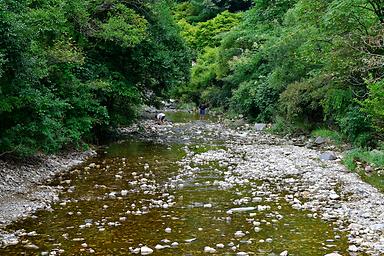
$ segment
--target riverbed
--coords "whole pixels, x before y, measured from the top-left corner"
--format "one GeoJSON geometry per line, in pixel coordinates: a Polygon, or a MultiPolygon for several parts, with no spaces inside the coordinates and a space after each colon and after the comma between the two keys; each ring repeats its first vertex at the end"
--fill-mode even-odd
{"type": "Polygon", "coordinates": [[[9,234],[4,240],[4,246],[0,250],[0,255],[129,255],[133,254],[144,255],[325,255],[380,255],[384,252],[382,195],[345,170],[339,162],[320,161],[318,151],[296,146],[289,141],[258,131],[248,124],[230,123],[220,123],[215,119],[202,120],[191,114],[167,114],[169,121],[160,126],[151,120],[145,120],[133,127],[120,129],[123,139],[100,148],[97,156],[57,177],[47,185],[61,190],[59,200],[47,209],[38,211],[32,215],[7,227],[9,234]]]}

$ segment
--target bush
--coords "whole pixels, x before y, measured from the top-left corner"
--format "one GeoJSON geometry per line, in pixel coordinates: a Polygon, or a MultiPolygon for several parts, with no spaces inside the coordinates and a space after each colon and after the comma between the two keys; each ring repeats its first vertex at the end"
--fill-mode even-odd
{"type": "Polygon", "coordinates": [[[372,118],[374,126],[379,133],[384,131],[384,80],[374,83],[370,83],[368,86],[369,94],[368,98],[361,102],[362,108],[363,106],[363,111],[369,115],[372,118]]]}
{"type": "Polygon", "coordinates": [[[323,97],[319,91],[319,89],[313,82],[309,81],[299,82],[290,84],[284,92],[280,95],[279,104],[285,118],[292,121],[299,122],[318,122],[323,120],[323,112],[321,107],[320,102],[323,97]]]}
{"type": "Polygon", "coordinates": [[[267,83],[252,80],[247,82],[242,83],[237,90],[235,90],[231,99],[231,108],[237,112],[249,117],[251,119],[261,122],[271,122],[277,113],[276,108],[276,103],[278,99],[279,93],[268,85],[267,83]]]}
{"type": "Polygon", "coordinates": [[[313,130],[311,133],[312,136],[317,137],[329,138],[330,139],[334,142],[338,144],[339,144],[342,142],[343,138],[341,134],[339,132],[327,129],[321,128],[319,129],[313,130]]]}
{"type": "Polygon", "coordinates": [[[353,106],[346,112],[344,116],[337,118],[337,122],[340,127],[341,132],[356,146],[360,147],[369,146],[374,146],[374,140],[373,142],[372,132],[371,121],[369,117],[364,113],[361,110],[358,106],[353,106]]]}

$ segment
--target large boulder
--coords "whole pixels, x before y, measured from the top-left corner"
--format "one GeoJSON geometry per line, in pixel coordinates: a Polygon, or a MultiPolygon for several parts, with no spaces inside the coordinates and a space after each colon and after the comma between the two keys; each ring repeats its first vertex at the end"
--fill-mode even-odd
{"type": "Polygon", "coordinates": [[[261,123],[256,123],[255,126],[256,131],[261,131],[265,130],[265,129],[267,126],[267,124],[261,123]]]}
{"type": "Polygon", "coordinates": [[[320,156],[320,159],[323,160],[329,161],[336,160],[337,158],[336,154],[333,152],[324,152],[326,153],[322,153],[320,156]]]}
{"type": "Polygon", "coordinates": [[[317,137],[314,142],[316,143],[314,144],[321,145],[319,144],[323,144],[329,141],[327,140],[329,139],[321,137],[317,137]]]}

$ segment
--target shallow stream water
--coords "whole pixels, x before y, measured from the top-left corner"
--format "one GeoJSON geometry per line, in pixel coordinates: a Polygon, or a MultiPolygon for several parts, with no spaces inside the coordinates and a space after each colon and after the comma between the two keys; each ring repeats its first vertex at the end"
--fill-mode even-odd
{"type": "MultiPolygon", "coordinates": [[[[50,186],[62,186],[61,199],[48,210],[41,210],[32,216],[9,227],[9,231],[16,231],[21,237],[19,244],[0,249],[0,255],[129,255],[139,252],[140,247],[147,246],[153,250],[153,255],[235,255],[241,251],[251,255],[279,255],[284,251],[288,251],[290,255],[323,255],[336,251],[343,255],[347,255],[348,244],[346,235],[335,226],[318,218],[308,217],[309,212],[295,210],[284,199],[284,195],[274,192],[274,185],[264,181],[252,181],[246,186],[238,186],[224,190],[217,185],[217,181],[222,180],[225,168],[214,162],[208,164],[191,166],[199,170],[194,177],[184,177],[182,184],[172,182],[174,176],[178,175],[180,168],[178,162],[187,154],[186,147],[196,154],[215,149],[225,149],[225,145],[218,138],[217,145],[191,143],[187,146],[183,143],[161,144],[130,138],[101,149],[97,157],[59,177],[50,186]],[[256,206],[261,203],[265,208],[231,214],[226,211],[240,206],[233,204],[237,199],[260,197],[263,203],[250,202],[244,206],[256,206]],[[207,252],[207,246],[216,251],[207,252]],[[162,249],[155,249],[156,245],[161,245],[162,249]]],[[[200,122],[197,117],[184,114],[170,116],[171,120],[179,122],[200,122]]]]}

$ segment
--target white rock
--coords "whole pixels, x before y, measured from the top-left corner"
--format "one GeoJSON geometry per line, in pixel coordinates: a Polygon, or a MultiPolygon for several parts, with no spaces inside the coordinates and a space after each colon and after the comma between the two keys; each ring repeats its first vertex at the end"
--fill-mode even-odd
{"type": "Polygon", "coordinates": [[[356,245],[351,245],[350,247],[349,245],[348,251],[355,252],[357,252],[359,250],[356,245]]]}
{"type": "Polygon", "coordinates": [[[288,256],[288,251],[286,250],[282,252],[281,251],[280,256],[288,256]]]}
{"type": "Polygon", "coordinates": [[[225,245],[220,243],[215,245],[217,246],[215,247],[220,248],[224,248],[225,246],[225,245]]]}
{"type": "Polygon", "coordinates": [[[144,246],[140,248],[140,251],[141,255],[148,255],[153,253],[153,250],[150,248],[146,246],[144,246]]]}
{"type": "Polygon", "coordinates": [[[160,250],[165,248],[167,247],[159,244],[158,243],[155,247],[155,249],[160,250]]]}
{"type": "Polygon", "coordinates": [[[204,248],[204,252],[207,253],[215,253],[216,251],[217,250],[208,246],[205,246],[204,248]]]}
{"type": "Polygon", "coordinates": [[[340,196],[335,193],[332,194],[328,197],[333,200],[336,200],[340,198],[340,196]]]}
{"type": "Polygon", "coordinates": [[[193,239],[189,239],[185,240],[185,242],[190,243],[196,240],[196,238],[191,238],[193,239]]]}
{"type": "Polygon", "coordinates": [[[233,208],[229,210],[225,213],[230,214],[231,214],[235,212],[239,212],[252,211],[256,209],[255,207],[242,207],[240,208],[233,208]]]}
{"type": "Polygon", "coordinates": [[[234,235],[236,236],[234,237],[241,238],[239,237],[243,237],[246,235],[241,231],[236,231],[234,235]]]}
{"type": "Polygon", "coordinates": [[[165,229],[166,234],[167,233],[171,233],[172,231],[172,229],[168,227],[166,228],[165,229]]]}

